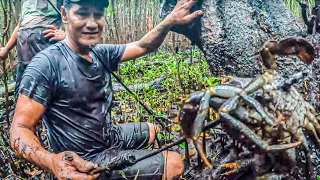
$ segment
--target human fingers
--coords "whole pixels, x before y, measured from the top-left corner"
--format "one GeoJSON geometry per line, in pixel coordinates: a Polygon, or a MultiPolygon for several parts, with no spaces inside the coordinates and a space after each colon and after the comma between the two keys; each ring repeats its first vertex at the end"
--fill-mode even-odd
{"type": "Polygon", "coordinates": [[[98,178],[100,174],[91,175],[85,174],[87,173],[82,173],[75,171],[69,171],[62,174],[62,176],[58,179],[65,180],[93,180],[98,178]]]}
{"type": "Polygon", "coordinates": [[[51,25],[47,25],[46,27],[52,30],[57,30],[57,28],[55,26],[51,25]]]}
{"type": "Polygon", "coordinates": [[[204,14],[203,11],[199,10],[192,13],[193,14],[188,15],[183,18],[183,23],[188,23],[195,19],[196,18],[203,15],[204,14]]]}
{"type": "Polygon", "coordinates": [[[199,1],[197,0],[190,0],[186,3],[186,7],[190,9],[191,8],[199,1]]]}
{"type": "Polygon", "coordinates": [[[45,34],[52,33],[52,32],[56,32],[56,30],[54,30],[48,29],[50,30],[46,30],[41,33],[45,34]]]}
{"type": "Polygon", "coordinates": [[[75,167],[76,168],[81,172],[89,172],[94,169],[98,167],[99,166],[91,162],[85,160],[81,158],[76,154],[72,154],[73,158],[73,160],[71,162],[75,167]]]}
{"type": "Polygon", "coordinates": [[[54,32],[44,35],[45,38],[55,37],[56,34],[57,33],[54,32]]]}

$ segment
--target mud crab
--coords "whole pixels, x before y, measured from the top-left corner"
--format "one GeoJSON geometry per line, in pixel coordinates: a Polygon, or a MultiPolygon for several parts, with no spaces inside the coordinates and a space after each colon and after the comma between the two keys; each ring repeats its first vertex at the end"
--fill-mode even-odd
{"type": "MultiPolygon", "coordinates": [[[[230,176],[238,174],[250,168],[258,179],[280,178],[291,176],[296,165],[297,157],[294,150],[303,146],[307,159],[306,167],[311,171],[305,170],[312,174],[312,156],[310,152],[308,142],[305,136],[305,131],[312,136],[317,146],[320,147],[320,125],[318,121],[318,115],[315,110],[292,85],[296,83],[309,73],[308,71],[298,73],[286,78],[281,77],[277,72],[276,59],[276,55],[297,55],[303,62],[311,64],[315,57],[315,51],[312,45],[306,39],[290,37],[279,41],[267,41],[260,52],[263,63],[267,69],[265,73],[254,78],[243,88],[225,84],[209,88],[205,91],[192,93],[190,98],[183,101],[179,117],[184,135],[187,139],[192,139],[201,158],[208,167],[212,168],[211,164],[207,158],[204,151],[200,135],[202,131],[211,108],[218,112],[219,116],[216,120],[207,123],[205,127],[213,127],[221,125],[225,132],[242,143],[246,152],[236,155],[232,158],[228,156],[221,163],[214,173],[214,177],[221,176],[230,176]],[[223,169],[232,169],[223,173],[223,169]]],[[[310,174],[305,176],[315,177],[310,174]]]]}

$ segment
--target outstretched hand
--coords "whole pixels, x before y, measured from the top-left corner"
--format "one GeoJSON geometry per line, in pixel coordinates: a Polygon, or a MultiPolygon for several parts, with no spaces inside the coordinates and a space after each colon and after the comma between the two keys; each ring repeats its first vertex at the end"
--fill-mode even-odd
{"type": "Polygon", "coordinates": [[[0,61],[3,60],[5,60],[8,56],[9,52],[7,48],[3,47],[1,47],[0,50],[0,61]]]}
{"type": "Polygon", "coordinates": [[[47,38],[51,38],[49,39],[50,43],[52,41],[60,41],[65,39],[65,32],[61,30],[56,28],[55,26],[49,25],[47,26],[48,30],[43,31],[44,37],[47,38]]]}
{"type": "Polygon", "coordinates": [[[63,152],[59,154],[54,155],[53,159],[52,160],[51,168],[50,168],[56,177],[60,180],[91,180],[95,179],[99,177],[99,174],[91,175],[88,173],[98,166],[92,163],[93,162],[86,161],[80,158],[76,153],[67,151],[68,152],[63,152]]]}
{"type": "Polygon", "coordinates": [[[192,13],[191,15],[190,10],[195,4],[196,4],[198,0],[177,0],[177,3],[174,9],[168,16],[173,22],[174,24],[178,25],[182,25],[190,23],[193,20],[198,17],[203,15],[203,11],[199,10],[192,13]]]}

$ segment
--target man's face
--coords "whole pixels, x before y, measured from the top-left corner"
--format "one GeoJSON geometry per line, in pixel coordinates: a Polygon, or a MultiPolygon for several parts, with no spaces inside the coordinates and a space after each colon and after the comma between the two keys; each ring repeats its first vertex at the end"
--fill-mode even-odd
{"type": "Polygon", "coordinates": [[[101,35],[103,28],[105,24],[104,11],[104,7],[98,7],[92,4],[86,3],[82,3],[78,4],[72,4],[69,11],[63,19],[67,23],[66,30],[70,38],[76,43],[81,46],[86,46],[93,45],[97,44],[100,40],[101,35]]]}

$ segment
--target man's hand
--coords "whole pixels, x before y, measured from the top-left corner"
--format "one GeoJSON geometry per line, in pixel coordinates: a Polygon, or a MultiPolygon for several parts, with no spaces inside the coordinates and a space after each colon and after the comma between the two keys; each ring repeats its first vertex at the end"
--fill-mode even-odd
{"type": "Polygon", "coordinates": [[[65,32],[61,30],[56,28],[55,26],[49,25],[46,27],[50,29],[43,31],[44,37],[47,38],[51,38],[49,39],[50,43],[52,41],[60,41],[65,39],[65,32]]]}
{"type": "Polygon", "coordinates": [[[67,151],[68,152],[64,152],[54,155],[53,156],[52,161],[53,161],[51,166],[50,168],[53,172],[56,177],[60,180],[93,180],[99,177],[100,174],[91,175],[87,174],[92,170],[98,166],[94,164],[94,163],[86,161],[80,158],[76,153],[67,151]]]}
{"type": "Polygon", "coordinates": [[[127,44],[125,51],[121,59],[121,62],[126,62],[124,61],[135,59],[142,56],[154,51],[161,45],[172,26],[177,25],[181,25],[189,23],[196,18],[203,15],[203,11],[199,10],[191,14],[190,13],[190,9],[196,4],[197,0],[176,0],[178,1],[173,11],[158,25],[151,31],[144,36],[141,40],[131,43],[127,44]]]}
{"type": "Polygon", "coordinates": [[[190,10],[197,2],[197,0],[178,0],[178,1],[173,11],[169,14],[167,18],[171,20],[173,24],[178,25],[182,25],[190,23],[191,21],[199,16],[203,15],[203,12],[200,10],[196,11],[191,14],[190,15],[190,10]]]}
{"type": "Polygon", "coordinates": [[[3,60],[7,58],[9,53],[9,50],[5,47],[1,47],[0,50],[0,59],[3,60]]]}

